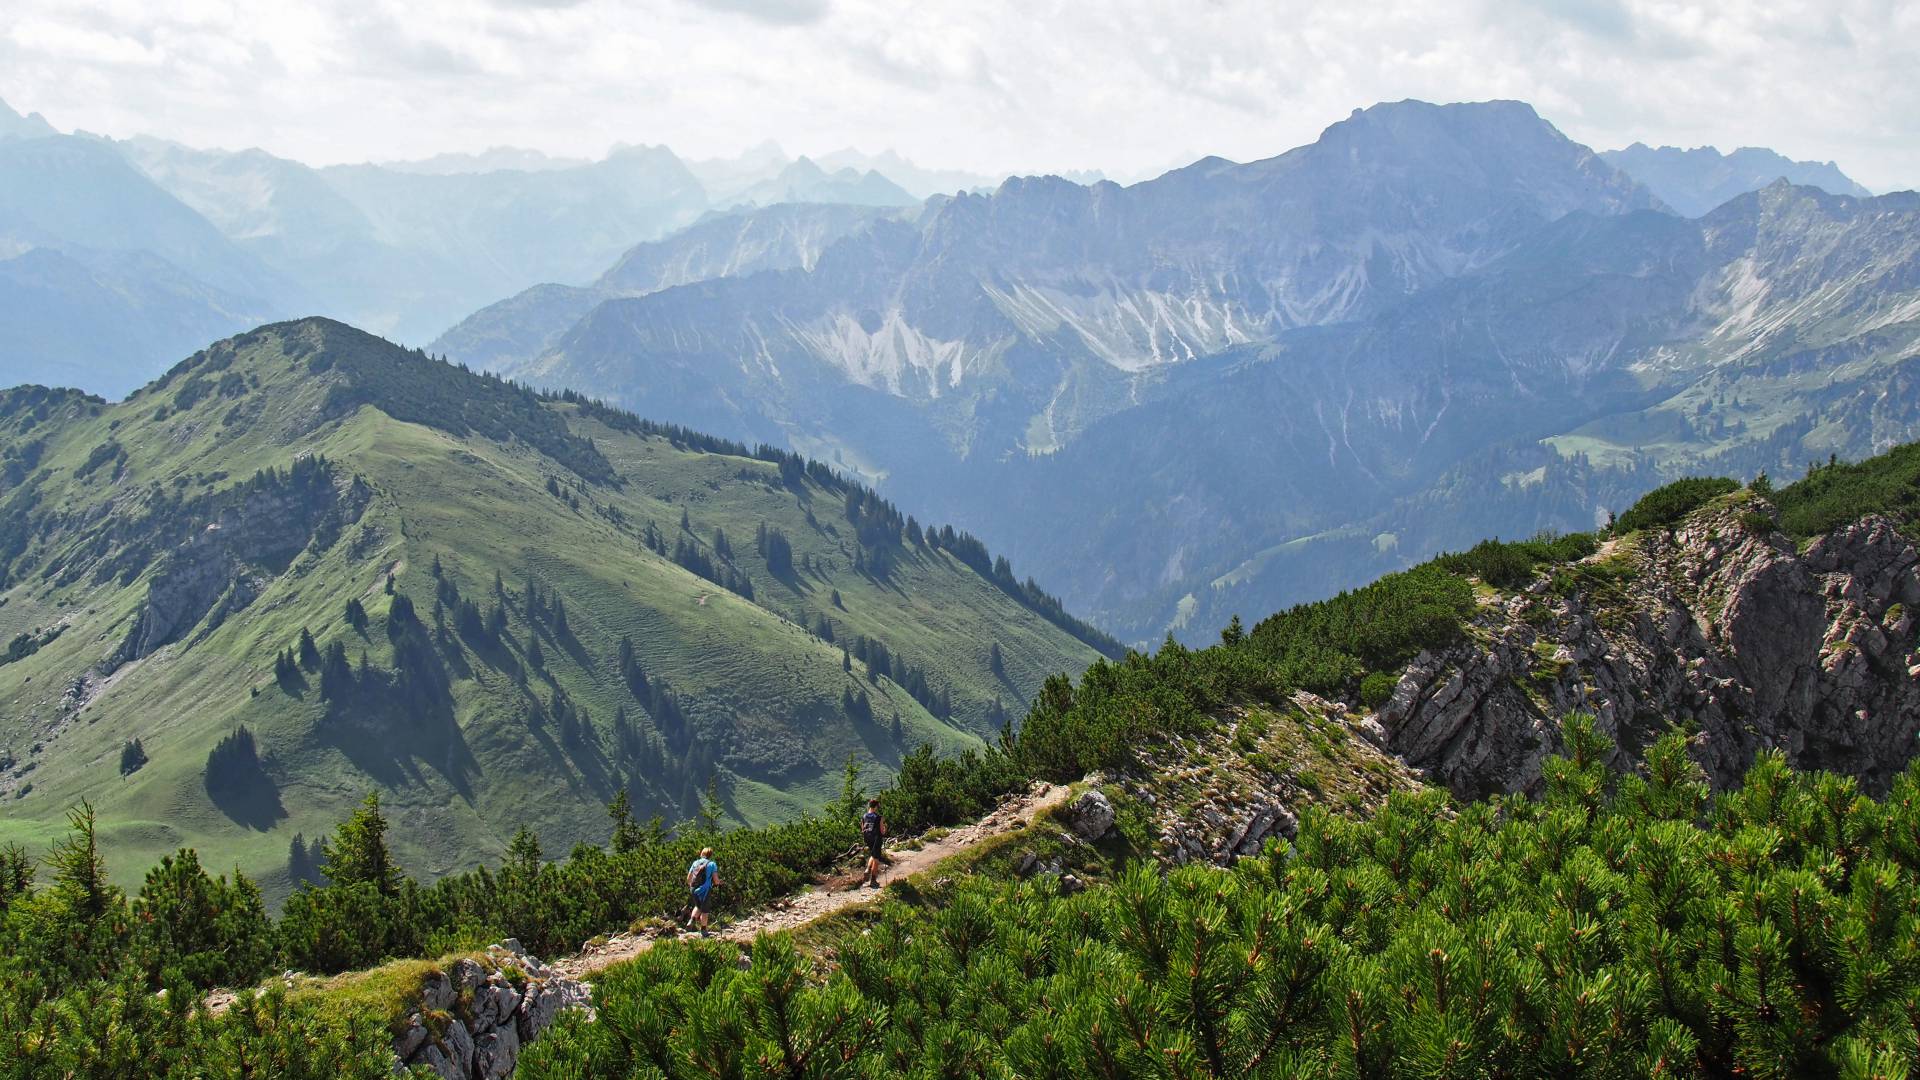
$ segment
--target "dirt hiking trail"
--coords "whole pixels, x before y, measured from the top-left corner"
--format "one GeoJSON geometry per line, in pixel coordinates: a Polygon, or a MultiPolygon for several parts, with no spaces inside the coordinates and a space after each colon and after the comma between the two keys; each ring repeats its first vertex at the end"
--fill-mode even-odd
{"type": "MultiPolygon", "coordinates": [[[[1071,791],[1066,785],[1035,784],[1027,793],[1009,797],[980,821],[954,828],[916,850],[890,850],[881,872],[882,885],[917,874],[989,839],[1026,827],[1040,813],[1063,804],[1071,791]]],[[[879,900],[885,890],[863,888],[864,866],[828,879],[803,892],[780,899],[713,930],[712,938],[747,943],[760,933],[791,930],[840,911],[879,900]]],[[[696,933],[684,932],[659,936],[622,933],[551,964],[557,974],[579,979],[639,955],[660,941],[699,937],[696,933]]],[[[724,890],[725,867],[721,879],[724,890]]]]}

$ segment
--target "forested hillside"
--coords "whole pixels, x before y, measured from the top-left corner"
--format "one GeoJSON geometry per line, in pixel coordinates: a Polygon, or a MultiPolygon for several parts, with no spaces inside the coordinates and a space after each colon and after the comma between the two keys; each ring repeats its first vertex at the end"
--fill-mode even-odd
{"type": "Polygon", "coordinates": [[[329,321],[272,325],[201,351],[123,403],[25,386],[0,397],[0,837],[39,849],[62,832],[66,809],[84,797],[98,807],[101,847],[125,875],[184,845],[200,848],[210,866],[241,867],[274,898],[316,873],[318,840],[371,789],[383,792],[405,866],[426,879],[497,857],[516,828],[534,826],[554,849],[605,838],[604,803],[624,791],[640,819],[689,820],[710,794],[728,822],[770,823],[818,806],[851,755],[885,777],[919,743],[953,754],[996,734],[1053,671],[1078,671],[1112,645],[966,534],[918,522],[869,492],[789,453],[747,448],[469,373],[329,321]]]}

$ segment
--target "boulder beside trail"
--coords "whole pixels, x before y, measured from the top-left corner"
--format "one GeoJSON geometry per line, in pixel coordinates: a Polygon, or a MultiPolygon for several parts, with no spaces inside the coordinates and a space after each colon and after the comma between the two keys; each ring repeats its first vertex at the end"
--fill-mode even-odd
{"type": "Polygon", "coordinates": [[[1077,836],[1086,841],[1098,840],[1111,830],[1115,821],[1115,810],[1109,798],[1099,790],[1088,790],[1066,807],[1065,814],[1069,825],[1077,836]]]}

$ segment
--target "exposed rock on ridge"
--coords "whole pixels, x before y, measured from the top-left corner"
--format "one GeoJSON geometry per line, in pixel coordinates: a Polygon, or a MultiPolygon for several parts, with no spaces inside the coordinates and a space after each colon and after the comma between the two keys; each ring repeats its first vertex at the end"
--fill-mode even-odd
{"type": "Polygon", "coordinates": [[[1920,729],[1920,662],[1911,610],[1920,597],[1916,547],[1887,519],[1869,516],[1818,538],[1802,553],[1786,536],[1763,527],[1772,508],[1761,499],[1736,500],[1699,512],[1669,531],[1651,531],[1617,542],[1582,564],[1545,571],[1523,594],[1486,599],[1464,643],[1416,658],[1378,715],[1390,750],[1462,796],[1537,788],[1543,761],[1556,749],[1558,717],[1572,709],[1588,709],[1629,760],[1674,722],[1695,733],[1695,753],[1717,786],[1736,784],[1759,751],[1778,748],[1796,766],[1856,775],[1869,791],[1883,790],[1914,754],[1920,729]]]}
{"type": "Polygon", "coordinates": [[[1377,807],[1392,792],[1418,786],[1410,769],[1375,745],[1381,738],[1370,718],[1352,712],[1344,705],[1299,692],[1284,709],[1252,707],[1232,711],[1218,730],[1195,736],[1175,735],[1140,750],[1137,766],[1112,778],[1092,776],[1145,814],[1146,839],[1160,858],[1176,864],[1209,863],[1223,866],[1260,851],[1270,838],[1293,838],[1301,815],[1311,805],[1365,813],[1377,807]]]}
{"type": "Polygon", "coordinates": [[[342,477],[324,488],[319,499],[296,486],[263,486],[221,511],[162,557],[149,582],[147,599],[109,666],[137,659],[176,639],[206,617],[206,630],[216,628],[227,616],[248,606],[293,556],[309,546],[328,547],[345,526],[357,520],[372,497],[370,488],[357,477],[342,477]]]}
{"type": "Polygon", "coordinates": [[[398,1067],[426,1067],[445,1080],[499,1080],[512,1074],[523,1046],[540,1037],[564,1009],[582,1008],[592,1017],[592,985],[558,974],[525,952],[516,939],[489,948],[487,960],[463,959],[426,978],[420,1005],[392,1046],[398,1067]]]}

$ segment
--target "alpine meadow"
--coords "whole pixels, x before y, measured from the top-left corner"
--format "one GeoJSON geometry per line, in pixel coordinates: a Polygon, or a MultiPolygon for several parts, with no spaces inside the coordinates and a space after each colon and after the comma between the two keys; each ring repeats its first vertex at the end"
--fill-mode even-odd
{"type": "Polygon", "coordinates": [[[1895,0],[1422,4],[895,5],[879,0],[494,0],[128,7],[99,0],[14,0],[0,38],[0,1080],[1531,1080],[1914,1080],[1920,1070],[1920,216],[1915,13],[1895,0]]]}

